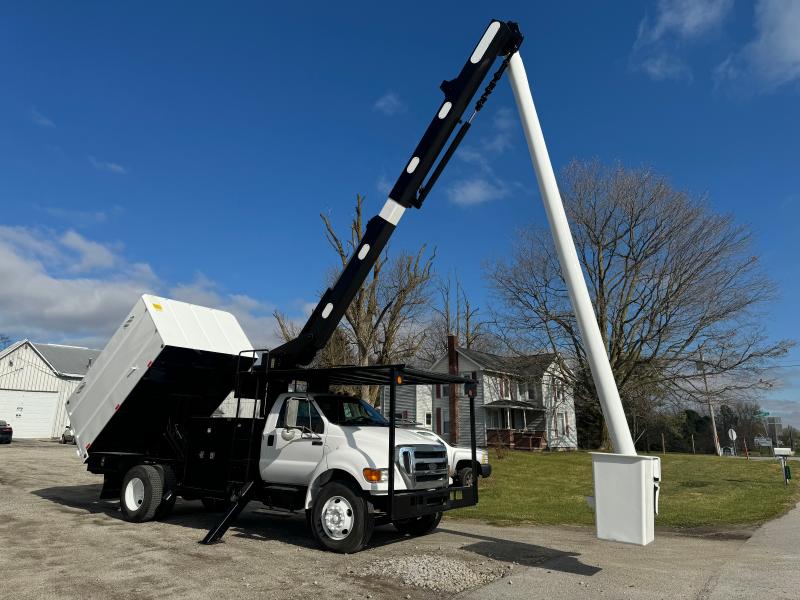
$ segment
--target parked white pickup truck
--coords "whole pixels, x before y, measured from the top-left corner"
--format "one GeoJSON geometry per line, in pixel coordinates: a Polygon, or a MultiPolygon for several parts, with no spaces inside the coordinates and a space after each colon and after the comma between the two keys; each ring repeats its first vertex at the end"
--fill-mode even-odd
{"type": "MultiPolygon", "coordinates": [[[[411,428],[407,430],[441,444],[446,448],[448,457],[449,474],[455,484],[466,486],[473,486],[473,476],[471,447],[454,446],[445,441],[441,436],[427,429],[411,428]]],[[[485,478],[491,475],[492,469],[489,463],[489,453],[487,449],[476,448],[477,460],[480,465],[479,476],[485,478]]]]}
{"type": "Polygon", "coordinates": [[[393,523],[402,534],[421,535],[436,528],[443,511],[473,503],[474,489],[449,483],[455,464],[449,466],[447,445],[431,434],[394,428],[370,405],[357,397],[329,392],[329,387],[353,379],[395,386],[449,381],[468,384],[470,380],[395,366],[327,369],[258,370],[253,360],[237,350],[251,346],[233,315],[164,298],[145,295],[141,298],[66,403],[79,454],[91,472],[105,475],[101,498],[119,498],[122,517],[136,523],[166,516],[178,498],[201,500],[208,509],[227,509],[226,517],[206,538],[215,541],[250,499],[272,508],[306,513],[311,532],[324,548],[340,552],[356,552],[369,541],[375,523],[393,523]],[[210,416],[232,389],[251,401],[252,414],[227,419],[210,416]],[[287,386],[288,381],[312,391],[280,393],[271,398],[266,390],[273,385],[287,386]]]}

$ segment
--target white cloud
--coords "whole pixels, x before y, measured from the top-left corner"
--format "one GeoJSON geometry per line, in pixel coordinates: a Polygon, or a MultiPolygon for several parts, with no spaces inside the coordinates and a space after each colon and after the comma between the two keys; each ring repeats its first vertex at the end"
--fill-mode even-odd
{"type": "Polygon", "coordinates": [[[640,22],[637,45],[654,44],[672,36],[684,39],[697,38],[711,29],[718,26],[730,11],[733,5],[733,0],[659,0],[658,5],[656,19],[646,17],[640,22]]]}
{"type": "Polygon", "coordinates": [[[49,118],[44,115],[40,112],[33,106],[30,110],[30,115],[33,122],[38,125],[42,127],[47,127],[52,128],[56,126],[54,122],[49,118]]]}
{"type": "Polygon", "coordinates": [[[373,109],[378,111],[388,116],[392,116],[404,112],[407,108],[396,93],[390,91],[379,98],[373,105],[373,109]]]}
{"type": "Polygon", "coordinates": [[[656,55],[642,60],[640,67],[650,78],[657,81],[670,80],[679,80],[692,81],[692,70],[681,60],[677,57],[667,53],[656,55]]]}
{"type": "Polygon", "coordinates": [[[73,230],[69,230],[61,236],[59,241],[63,247],[73,251],[76,255],[77,261],[70,265],[69,270],[75,273],[82,273],[95,270],[108,269],[112,268],[117,262],[117,258],[114,252],[107,247],[99,243],[88,240],[73,230]]]}
{"type": "Polygon", "coordinates": [[[721,25],[733,7],[733,0],[659,0],[654,18],[647,16],[640,23],[631,58],[635,68],[642,71],[656,81],[677,80],[692,81],[692,71],[681,57],[682,52],[686,43],[699,41],[721,25]]]}
{"type": "Polygon", "coordinates": [[[507,186],[501,182],[491,180],[481,177],[477,177],[458,181],[446,190],[449,200],[455,204],[462,206],[472,206],[499,199],[508,195],[509,191],[507,186]]]}
{"type": "Polygon", "coordinates": [[[84,239],[67,233],[60,236],[47,231],[18,227],[0,227],[0,330],[13,338],[27,337],[40,341],[80,341],[94,345],[102,345],[119,324],[138,296],[157,287],[158,283],[149,266],[120,264],[117,268],[100,276],[65,276],[76,255],[90,261],[94,247],[84,239]]]}
{"type": "Polygon", "coordinates": [[[44,342],[76,343],[102,348],[142,293],[160,294],[230,311],[235,315],[253,343],[269,347],[275,345],[272,306],[246,295],[225,293],[206,277],[198,276],[192,282],[171,287],[158,278],[149,264],[128,262],[114,245],[109,246],[87,238],[71,230],[59,232],[43,229],[0,225],[0,331],[13,339],[28,338],[44,342]]]}
{"type": "Polygon", "coordinates": [[[755,7],[755,37],[739,51],[731,55],[717,67],[715,74],[718,83],[737,82],[746,85],[752,82],[758,83],[762,92],[768,92],[800,80],[800,3],[796,0],[759,0],[755,7]]]}
{"type": "Polygon", "coordinates": [[[445,190],[450,201],[461,206],[471,206],[502,198],[509,194],[509,186],[495,175],[491,165],[492,160],[512,147],[512,132],[519,126],[516,114],[509,107],[501,107],[494,114],[492,120],[492,133],[479,139],[473,144],[460,146],[456,155],[461,161],[477,168],[478,172],[464,179],[456,180],[445,190]]]}
{"type": "Polygon", "coordinates": [[[89,156],[88,158],[91,165],[95,167],[96,169],[113,173],[118,174],[126,174],[130,172],[129,168],[125,167],[120,164],[111,162],[99,161],[93,156],[89,156]]]}
{"type": "Polygon", "coordinates": [[[62,221],[73,227],[89,227],[105,223],[123,213],[125,209],[119,205],[114,205],[110,207],[99,210],[84,210],[67,207],[45,206],[35,206],[36,209],[60,221],[62,221]]]}

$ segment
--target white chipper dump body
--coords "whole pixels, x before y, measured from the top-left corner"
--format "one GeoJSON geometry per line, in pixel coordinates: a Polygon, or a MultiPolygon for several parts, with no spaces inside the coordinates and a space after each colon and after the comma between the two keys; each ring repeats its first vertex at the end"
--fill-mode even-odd
{"type": "Polygon", "coordinates": [[[252,348],[251,343],[234,316],[226,312],[150,295],[143,295],[87,372],[86,377],[67,402],[67,410],[75,435],[79,455],[87,461],[91,452],[106,451],[151,454],[153,441],[162,438],[163,422],[188,417],[209,417],[233,389],[236,365],[240,352],[252,348]]]}

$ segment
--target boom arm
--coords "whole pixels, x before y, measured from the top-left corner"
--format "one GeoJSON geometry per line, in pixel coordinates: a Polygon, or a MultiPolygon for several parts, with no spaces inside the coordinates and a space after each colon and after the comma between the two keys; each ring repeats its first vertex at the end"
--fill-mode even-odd
{"type": "Polygon", "coordinates": [[[356,294],[382,252],[405,210],[410,207],[421,208],[423,201],[469,128],[472,120],[495,85],[511,56],[520,46],[522,38],[516,23],[492,20],[457,77],[440,85],[445,97],[412,155],[393,187],[387,200],[379,214],[370,220],[360,243],[332,287],[327,289],[298,336],[269,353],[269,368],[292,368],[310,363],[318,352],[327,344],[356,294]],[[503,65],[492,80],[468,121],[464,122],[424,186],[425,180],[472,99],[498,56],[506,57],[503,65]]]}

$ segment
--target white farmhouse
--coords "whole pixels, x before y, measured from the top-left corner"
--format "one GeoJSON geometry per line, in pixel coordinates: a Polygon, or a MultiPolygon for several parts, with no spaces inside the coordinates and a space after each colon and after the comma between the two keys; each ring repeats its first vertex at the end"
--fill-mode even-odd
{"type": "Polygon", "coordinates": [[[85,375],[92,362],[101,351],[82,347],[35,343],[25,339],[10,346],[0,352],[0,419],[12,425],[14,438],[53,438],[60,437],[67,423],[66,401],[85,375]]]}
{"type": "MultiPolygon", "coordinates": [[[[458,347],[454,349],[458,375],[478,380],[478,389],[475,401],[476,433],[478,445],[531,450],[573,450],[577,448],[576,422],[573,397],[568,386],[564,385],[556,354],[547,353],[516,357],[505,357],[458,347]]],[[[453,408],[448,385],[433,386],[399,386],[396,393],[396,419],[434,430],[446,439],[467,445],[470,439],[469,400],[459,385],[457,392],[458,431],[453,430],[453,408]]],[[[435,372],[449,372],[449,361],[445,354],[429,368],[435,372]]],[[[388,409],[388,390],[384,388],[381,403],[385,413],[388,409]]]]}

